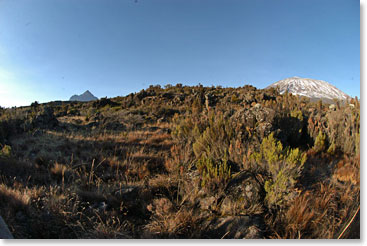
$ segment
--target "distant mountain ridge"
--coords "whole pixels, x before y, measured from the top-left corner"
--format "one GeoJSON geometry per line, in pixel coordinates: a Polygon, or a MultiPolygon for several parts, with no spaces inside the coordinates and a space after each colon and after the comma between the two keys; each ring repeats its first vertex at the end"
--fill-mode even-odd
{"type": "Polygon", "coordinates": [[[326,81],[307,78],[301,78],[295,76],[278,81],[274,83],[267,87],[268,88],[274,87],[278,87],[281,94],[285,93],[287,91],[292,94],[297,95],[308,97],[312,99],[318,99],[325,100],[330,102],[334,99],[342,100],[345,101],[352,98],[342,91],[326,81]]]}
{"type": "Polygon", "coordinates": [[[89,90],[88,90],[83,93],[84,94],[78,95],[74,95],[68,100],[71,101],[84,101],[82,102],[91,101],[98,100],[98,98],[93,95],[89,90]]]}

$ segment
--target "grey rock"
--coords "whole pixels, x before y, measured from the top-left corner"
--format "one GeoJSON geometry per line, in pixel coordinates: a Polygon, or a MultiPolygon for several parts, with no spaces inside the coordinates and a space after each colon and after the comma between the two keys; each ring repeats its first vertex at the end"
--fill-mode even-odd
{"type": "Polygon", "coordinates": [[[225,194],[221,203],[220,207],[220,211],[222,215],[241,215],[256,214],[261,212],[263,208],[262,207],[264,195],[263,187],[253,174],[249,172],[242,172],[232,179],[225,189],[225,194]]]}
{"type": "Polygon", "coordinates": [[[248,127],[256,130],[256,131],[261,137],[266,136],[272,131],[273,126],[275,118],[275,111],[272,109],[264,107],[259,104],[257,104],[250,109],[244,108],[236,112],[231,118],[232,121],[237,122],[241,125],[242,131],[244,133],[246,133],[246,127],[248,127]]]}
{"type": "Polygon", "coordinates": [[[263,237],[261,227],[261,221],[259,216],[228,216],[224,217],[217,218],[209,222],[205,235],[209,238],[226,239],[259,239],[263,237]]]}

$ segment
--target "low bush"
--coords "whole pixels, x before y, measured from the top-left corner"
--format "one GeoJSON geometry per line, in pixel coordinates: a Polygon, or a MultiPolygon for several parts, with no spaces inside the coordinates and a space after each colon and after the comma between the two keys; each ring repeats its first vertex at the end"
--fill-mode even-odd
{"type": "Polygon", "coordinates": [[[303,166],[306,161],[306,154],[301,152],[298,148],[294,149],[287,148],[283,148],[282,144],[274,138],[274,134],[272,133],[262,141],[259,152],[256,152],[250,155],[250,159],[253,163],[252,166],[260,165],[264,172],[268,174],[268,178],[265,182],[266,199],[269,205],[270,206],[286,204],[291,199],[294,197],[295,185],[299,176],[300,176],[303,166]]]}
{"type": "Polygon", "coordinates": [[[200,174],[201,182],[201,187],[208,191],[216,191],[219,189],[221,190],[225,188],[226,184],[230,181],[231,177],[231,168],[228,163],[226,156],[221,160],[217,161],[213,161],[213,159],[203,156],[197,161],[196,166],[200,174]]]}

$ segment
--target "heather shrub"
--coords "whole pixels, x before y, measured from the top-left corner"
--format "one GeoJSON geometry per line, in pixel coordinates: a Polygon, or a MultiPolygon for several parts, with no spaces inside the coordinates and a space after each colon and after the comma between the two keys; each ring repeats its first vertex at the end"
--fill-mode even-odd
{"type": "Polygon", "coordinates": [[[2,149],[0,144],[0,146],[1,150],[0,151],[0,157],[9,157],[11,154],[11,147],[8,145],[7,145],[2,146],[2,149]]]}
{"type": "Polygon", "coordinates": [[[191,108],[193,115],[197,115],[198,114],[202,111],[203,107],[203,105],[199,99],[200,98],[195,98],[192,104],[192,108],[191,108]]]}
{"type": "Polygon", "coordinates": [[[196,140],[193,145],[193,150],[197,158],[204,156],[208,158],[219,159],[223,158],[227,153],[228,148],[231,140],[234,136],[233,128],[232,128],[227,120],[226,121],[221,113],[217,117],[212,113],[209,117],[208,125],[203,133],[196,140]]]}
{"type": "Polygon", "coordinates": [[[319,133],[316,138],[314,144],[313,148],[315,151],[316,152],[321,152],[325,150],[327,147],[326,136],[320,129],[319,133]]]}
{"type": "Polygon", "coordinates": [[[315,141],[316,137],[318,136],[320,131],[324,131],[325,127],[326,129],[327,121],[325,115],[326,114],[322,111],[318,112],[312,112],[308,118],[308,120],[307,131],[310,137],[315,141]]]}
{"type": "Polygon", "coordinates": [[[360,113],[359,109],[351,108],[348,106],[335,111],[330,111],[326,116],[328,124],[326,131],[329,141],[332,147],[331,151],[339,150],[345,153],[353,154],[359,151],[359,145],[360,123],[360,113]]]}
{"type": "Polygon", "coordinates": [[[355,102],[356,106],[351,106],[347,105],[343,106],[339,105],[335,110],[330,110],[326,112],[320,109],[319,112],[311,114],[308,120],[308,132],[314,140],[314,150],[317,152],[321,152],[327,150],[328,153],[333,154],[339,152],[351,154],[355,154],[359,153],[360,121],[360,114],[359,103],[355,102]]]}
{"type": "Polygon", "coordinates": [[[236,104],[241,102],[241,101],[236,94],[233,94],[231,97],[231,103],[235,103],[236,104]]]}
{"type": "Polygon", "coordinates": [[[227,161],[226,155],[222,160],[214,161],[213,159],[203,156],[196,162],[196,166],[200,174],[201,183],[201,187],[209,191],[213,191],[219,189],[223,189],[231,178],[231,168],[228,164],[228,159],[227,161]]]}
{"type": "Polygon", "coordinates": [[[192,135],[192,129],[196,128],[195,124],[191,118],[179,118],[177,113],[174,117],[173,122],[174,120],[174,128],[172,131],[172,136],[179,142],[187,142],[189,143],[193,141],[195,136],[192,135]]]}
{"type": "Polygon", "coordinates": [[[250,159],[251,160],[259,165],[263,166],[263,164],[268,165],[268,169],[271,173],[275,173],[279,170],[276,170],[277,166],[277,165],[274,164],[278,162],[283,159],[284,159],[283,152],[283,147],[280,141],[276,141],[274,137],[274,133],[271,133],[268,137],[264,138],[261,143],[259,152],[255,152],[251,154],[250,159]]]}
{"type": "Polygon", "coordinates": [[[260,151],[250,154],[250,161],[261,166],[264,172],[268,174],[268,177],[265,181],[266,200],[269,206],[279,205],[283,205],[294,196],[294,190],[297,180],[301,173],[303,166],[306,161],[306,154],[301,152],[298,148],[294,149],[288,148],[283,148],[282,144],[274,138],[274,133],[271,133],[268,137],[264,138],[260,146],[260,151]]]}

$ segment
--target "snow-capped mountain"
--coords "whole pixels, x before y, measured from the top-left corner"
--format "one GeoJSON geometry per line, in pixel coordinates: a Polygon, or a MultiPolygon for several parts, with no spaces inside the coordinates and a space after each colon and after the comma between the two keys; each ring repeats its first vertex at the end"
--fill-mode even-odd
{"type": "Polygon", "coordinates": [[[334,99],[343,100],[347,100],[351,98],[349,96],[334,86],[324,81],[307,78],[294,77],[290,77],[279,81],[274,83],[266,88],[275,87],[279,87],[280,93],[284,93],[287,91],[292,94],[297,95],[308,97],[314,99],[323,99],[330,100],[334,99]]]}
{"type": "Polygon", "coordinates": [[[98,100],[98,98],[93,95],[89,90],[88,90],[83,93],[84,94],[78,95],[73,95],[70,99],[69,101],[89,101],[98,100]]]}

